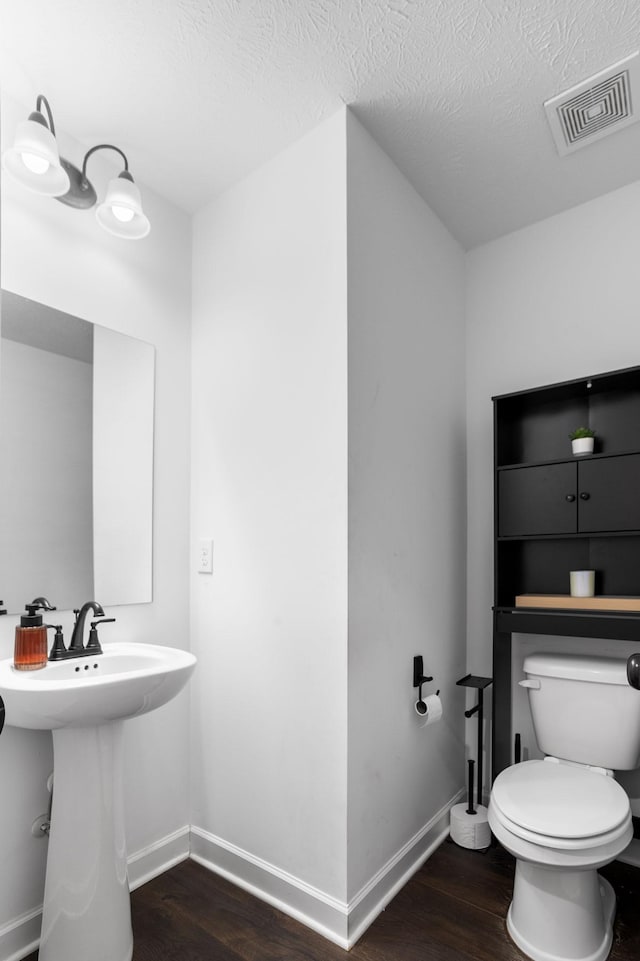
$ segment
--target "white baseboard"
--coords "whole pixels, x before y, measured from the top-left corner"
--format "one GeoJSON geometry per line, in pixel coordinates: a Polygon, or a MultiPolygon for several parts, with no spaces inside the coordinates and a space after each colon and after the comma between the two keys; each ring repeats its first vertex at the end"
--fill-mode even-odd
{"type": "MultiPolygon", "coordinates": [[[[348,904],[334,898],[298,878],[199,828],[186,826],[129,856],[128,867],[130,889],[133,890],[191,856],[196,861],[296,919],[346,950],[352,947],[378,915],[449,833],[449,809],[465,795],[461,790],[375,874],[348,904]]],[[[0,927],[0,961],[19,961],[38,949],[41,923],[40,907],[0,927]]]]}
{"type": "Polygon", "coordinates": [[[221,876],[311,928],[343,948],[347,948],[348,928],[347,905],[283,870],[216,836],[197,827],[191,827],[191,858],[221,876]]]}
{"type": "Polygon", "coordinates": [[[277,867],[218,837],[197,827],[191,828],[191,858],[309,927],[346,950],[352,947],[391,900],[449,833],[449,814],[451,807],[465,795],[461,790],[375,874],[349,903],[338,900],[277,867]]]}
{"type": "Polygon", "coordinates": [[[449,834],[451,808],[465,796],[464,789],[459,792],[430,819],[377,873],[348,904],[349,929],[348,948],[352,947],[400,890],[420,868],[449,834]]]}
{"type": "Polygon", "coordinates": [[[41,925],[41,908],[39,907],[0,927],[0,960],[5,961],[18,961],[36,951],[39,945],[41,925]]]}
{"type": "Polygon", "coordinates": [[[163,873],[189,857],[190,845],[190,827],[186,825],[180,829],[129,856],[127,860],[128,869],[129,887],[132,891],[153,878],[163,873]]]}
{"type": "MultiPolygon", "coordinates": [[[[129,886],[132,890],[189,857],[189,846],[190,836],[189,825],[140,850],[128,857],[129,886]]],[[[0,961],[19,961],[38,949],[41,929],[42,911],[41,906],[0,927],[0,961]]]]}

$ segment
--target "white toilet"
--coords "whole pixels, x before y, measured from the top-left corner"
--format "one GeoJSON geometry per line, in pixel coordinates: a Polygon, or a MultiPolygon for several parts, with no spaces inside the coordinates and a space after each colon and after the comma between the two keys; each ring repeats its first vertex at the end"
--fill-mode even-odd
{"type": "Polygon", "coordinates": [[[613,769],[630,770],[640,765],[640,692],[628,684],[625,659],[535,653],[524,660],[526,679],[519,683],[528,689],[529,703],[538,745],[546,759],[526,761],[507,768],[495,780],[490,798],[488,820],[495,837],[516,859],[514,891],[507,919],[508,932],[520,949],[536,961],[604,961],[610,951],[616,897],[609,883],[596,870],[614,859],[627,847],[633,835],[630,804],[624,789],[613,779],[613,769]]]}

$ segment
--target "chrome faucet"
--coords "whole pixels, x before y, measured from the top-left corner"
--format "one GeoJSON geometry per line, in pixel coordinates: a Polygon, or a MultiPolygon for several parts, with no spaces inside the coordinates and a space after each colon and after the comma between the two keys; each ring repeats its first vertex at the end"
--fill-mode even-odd
{"type": "Polygon", "coordinates": [[[74,610],[75,620],[71,639],[68,650],[68,656],[77,656],[85,653],[83,640],[84,636],[84,629],[86,617],[89,611],[93,611],[96,616],[101,618],[105,616],[104,611],[101,605],[94,601],[88,601],[78,610],[74,610]]]}

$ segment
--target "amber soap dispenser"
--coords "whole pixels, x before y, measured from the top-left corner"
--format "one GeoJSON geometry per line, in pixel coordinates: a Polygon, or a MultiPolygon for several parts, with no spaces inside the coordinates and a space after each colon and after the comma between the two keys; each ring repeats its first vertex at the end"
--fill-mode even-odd
{"type": "Polygon", "coordinates": [[[20,625],[15,629],[14,666],[16,670],[35,670],[43,668],[47,663],[48,654],[47,643],[47,627],[43,623],[43,615],[36,613],[40,610],[55,610],[44,597],[38,597],[30,604],[26,605],[26,614],[21,616],[20,625]]]}

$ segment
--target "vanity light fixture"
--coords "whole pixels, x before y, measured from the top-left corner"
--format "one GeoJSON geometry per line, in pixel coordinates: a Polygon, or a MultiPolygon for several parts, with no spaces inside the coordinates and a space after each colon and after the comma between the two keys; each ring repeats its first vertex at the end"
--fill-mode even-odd
{"type": "Polygon", "coordinates": [[[61,164],[56,141],[54,122],[50,107],[45,97],[40,94],[37,99],[36,110],[30,114],[29,118],[18,125],[14,145],[4,152],[2,159],[3,168],[26,187],[43,195],[55,197],[63,195],[70,189],[70,179],[61,164]],[[48,125],[41,111],[43,103],[48,117],[48,125]]]}
{"type": "Polygon", "coordinates": [[[97,193],[86,175],[88,159],[97,151],[107,149],[117,152],[125,165],[120,174],[109,181],[104,201],[96,207],[96,219],[102,228],[123,239],[141,239],[150,232],[150,224],[142,209],[140,192],[129,170],[127,157],[121,149],[111,144],[99,144],[89,149],[85,155],[81,169],[66,159],[59,157],[51,108],[45,96],[38,95],[36,109],[27,120],[19,124],[14,145],[3,154],[2,167],[25,186],[37,193],[55,198],[66,205],[79,209],[88,209],[97,204],[97,193]],[[42,110],[43,105],[46,112],[46,120],[42,110]]]}

